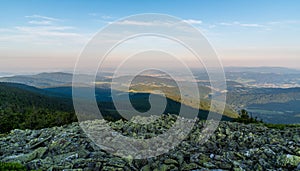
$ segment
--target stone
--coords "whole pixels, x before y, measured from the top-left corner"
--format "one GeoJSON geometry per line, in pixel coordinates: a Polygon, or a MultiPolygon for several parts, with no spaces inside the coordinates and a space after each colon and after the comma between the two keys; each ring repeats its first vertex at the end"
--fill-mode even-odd
{"type": "Polygon", "coordinates": [[[210,162],[206,162],[202,164],[204,165],[203,166],[207,168],[216,168],[216,166],[210,162]]]}
{"type": "Polygon", "coordinates": [[[113,171],[111,170],[116,171],[123,171],[123,169],[122,168],[118,168],[111,166],[102,166],[104,167],[100,170],[107,171],[113,171]]]}
{"type": "Polygon", "coordinates": [[[43,144],[51,139],[51,136],[48,137],[44,139],[43,139],[35,144],[31,145],[31,147],[29,148],[34,149],[43,145],[43,144]]]}
{"type": "Polygon", "coordinates": [[[119,158],[112,158],[105,164],[112,166],[118,167],[121,168],[125,166],[126,164],[127,163],[123,160],[119,158]]]}
{"type": "Polygon", "coordinates": [[[5,158],[4,161],[15,161],[13,160],[24,162],[29,162],[33,160],[38,157],[39,157],[39,158],[43,156],[47,149],[46,147],[41,147],[37,149],[32,152],[31,152],[27,154],[23,154],[10,156],[5,158]]]}
{"type": "Polygon", "coordinates": [[[150,165],[146,165],[142,167],[141,170],[142,171],[151,171],[151,169],[150,165]]]}
{"type": "MultiPolygon", "coordinates": [[[[16,162],[24,164],[28,170],[66,170],[71,169],[84,170],[146,170],[144,171],[153,170],[192,170],[197,171],[212,170],[216,171],[227,170],[243,171],[244,170],[300,170],[300,159],[299,127],[287,127],[283,130],[269,129],[262,125],[250,124],[243,124],[221,121],[217,129],[207,141],[203,143],[198,141],[205,137],[201,131],[206,122],[198,120],[190,134],[181,133],[178,135],[187,137],[176,147],[172,146],[171,151],[164,150],[174,141],[178,140],[177,137],[167,136],[165,140],[159,139],[159,143],[150,144],[147,148],[151,154],[152,150],[166,151],[166,153],[152,158],[145,158],[141,160],[134,160],[135,155],[129,151],[136,150],[141,147],[147,147],[143,143],[136,146],[130,146],[120,143],[121,147],[127,148],[127,152],[123,158],[119,157],[123,151],[117,149],[113,154],[104,149],[107,145],[100,146],[91,141],[81,129],[78,123],[71,124],[60,127],[46,128],[39,130],[13,130],[10,134],[0,135],[0,162],[16,162]]],[[[114,135],[120,134],[141,139],[155,137],[159,134],[163,133],[174,124],[176,119],[185,119],[172,115],[162,115],[161,118],[147,125],[140,124],[122,120],[115,122],[108,122],[115,132],[112,136],[111,132],[103,137],[103,141],[111,142],[114,135]]],[[[108,129],[100,126],[105,122],[102,120],[87,121],[83,125],[91,131],[97,132],[108,129]]],[[[142,152],[137,156],[142,157],[148,157],[142,152]]],[[[177,134],[179,130],[175,130],[174,134],[177,134]]]]}
{"type": "Polygon", "coordinates": [[[171,166],[170,165],[162,164],[163,165],[159,166],[158,170],[161,171],[166,171],[170,170],[171,166]]]}
{"type": "Polygon", "coordinates": [[[300,163],[300,157],[298,156],[288,154],[284,156],[283,159],[283,165],[286,166],[290,166],[297,167],[300,163]]]}
{"type": "Polygon", "coordinates": [[[219,168],[223,169],[227,169],[227,170],[231,169],[231,164],[222,162],[219,164],[219,168]]]}
{"type": "Polygon", "coordinates": [[[185,163],[184,163],[181,169],[187,171],[194,170],[195,169],[199,169],[200,167],[198,164],[194,163],[187,163],[189,164],[185,163]]]}
{"type": "Polygon", "coordinates": [[[167,159],[163,162],[168,165],[172,164],[176,165],[180,164],[175,160],[171,159],[167,159]]]}
{"type": "Polygon", "coordinates": [[[214,161],[215,160],[221,161],[223,158],[223,157],[219,155],[215,155],[214,157],[214,161]]]}
{"type": "Polygon", "coordinates": [[[233,170],[234,171],[244,171],[242,168],[238,167],[234,167],[233,170]]]}

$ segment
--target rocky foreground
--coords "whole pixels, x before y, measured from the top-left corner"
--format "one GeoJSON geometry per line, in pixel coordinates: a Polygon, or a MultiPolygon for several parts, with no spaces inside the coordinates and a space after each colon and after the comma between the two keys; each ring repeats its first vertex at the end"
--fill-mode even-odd
{"type": "MultiPolygon", "coordinates": [[[[219,126],[215,132],[206,143],[201,145],[197,142],[203,126],[203,121],[197,121],[196,125],[191,133],[179,146],[167,153],[154,158],[135,160],[129,157],[123,158],[115,156],[102,150],[91,141],[82,130],[78,123],[75,123],[61,127],[56,127],[37,130],[13,130],[7,135],[0,136],[0,161],[5,162],[18,162],[24,164],[28,170],[70,170],[74,169],[81,170],[184,170],[234,170],[238,171],[247,170],[300,170],[300,128],[287,128],[283,130],[274,129],[270,129],[263,126],[254,124],[246,125],[237,123],[225,122],[220,122],[219,126]]],[[[151,125],[141,127],[136,123],[121,121],[110,123],[115,130],[127,136],[131,136],[137,138],[148,138],[150,131],[152,135],[161,133],[168,129],[177,117],[173,115],[165,115],[151,125]]]]}

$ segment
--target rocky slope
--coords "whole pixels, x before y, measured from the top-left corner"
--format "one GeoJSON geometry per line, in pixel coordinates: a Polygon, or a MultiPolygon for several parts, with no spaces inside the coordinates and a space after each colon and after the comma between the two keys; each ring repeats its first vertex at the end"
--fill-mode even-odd
{"type": "MultiPolygon", "coordinates": [[[[125,158],[114,156],[102,150],[91,141],[87,137],[78,124],[79,123],[75,123],[61,127],[56,127],[37,130],[13,130],[7,135],[1,135],[0,140],[0,161],[5,162],[19,162],[25,165],[28,169],[53,170],[66,170],[70,169],[85,170],[234,170],[238,171],[247,170],[300,170],[300,128],[287,128],[283,130],[271,129],[265,127],[261,125],[246,125],[237,123],[225,122],[220,122],[219,126],[215,132],[205,144],[201,145],[196,142],[201,130],[203,126],[203,121],[197,121],[196,125],[191,133],[179,146],[167,153],[154,158],[139,160],[133,160],[129,157],[125,158]]],[[[139,127],[135,124],[130,122],[120,121],[114,123],[110,123],[113,128],[127,136],[140,137],[146,135],[150,135],[146,132],[161,133],[170,127],[170,120],[176,120],[176,116],[170,115],[166,115],[151,126],[139,127]]]]}

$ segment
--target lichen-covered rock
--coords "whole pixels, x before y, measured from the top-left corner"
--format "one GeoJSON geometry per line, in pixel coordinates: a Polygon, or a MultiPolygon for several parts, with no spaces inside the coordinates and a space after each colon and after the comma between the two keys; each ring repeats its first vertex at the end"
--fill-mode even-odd
{"type": "Polygon", "coordinates": [[[298,156],[287,154],[288,155],[283,155],[279,157],[279,161],[282,166],[295,167],[297,167],[300,163],[300,156],[298,156]]]}
{"type": "MultiPolygon", "coordinates": [[[[123,158],[114,155],[104,150],[112,147],[98,146],[88,138],[81,128],[78,123],[57,127],[49,128],[38,130],[13,130],[7,135],[1,135],[0,140],[0,162],[17,162],[25,165],[27,169],[32,170],[119,170],[129,171],[134,170],[141,170],[145,171],[156,170],[233,170],[237,171],[266,170],[300,170],[300,128],[286,128],[283,130],[269,129],[261,125],[255,125],[251,124],[247,125],[237,123],[225,122],[220,122],[218,127],[212,136],[203,144],[199,143],[200,138],[206,136],[201,132],[203,131],[204,121],[197,121],[190,134],[182,141],[180,145],[163,154],[153,158],[134,160],[132,155],[130,154],[123,158]]],[[[163,133],[175,124],[176,119],[182,119],[174,115],[163,115],[159,118],[155,117],[147,118],[139,117],[135,118],[131,121],[125,121],[121,120],[107,123],[114,129],[113,133],[106,135],[104,140],[108,142],[113,140],[110,138],[120,134],[142,140],[154,137],[163,133]],[[138,123],[150,123],[144,125],[138,123]]],[[[164,151],[164,147],[174,140],[170,138],[165,141],[146,148],[150,150],[157,149],[164,151]]],[[[86,125],[92,130],[98,131],[105,128],[94,127],[92,123],[104,123],[104,120],[95,120],[86,125]]],[[[136,150],[146,145],[142,143],[137,146],[133,145],[129,146],[121,143],[119,144],[125,148],[136,150]]],[[[185,135],[179,134],[178,138],[185,135]]]]}
{"type": "Polygon", "coordinates": [[[41,147],[29,153],[25,154],[14,155],[5,157],[3,160],[3,161],[7,161],[8,162],[13,161],[28,162],[33,160],[37,158],[41,158],[47,150],[47,147],[41,147]]]}
{"type": "Polygon", "coordinates": [[[181,169],[187,171],[197,169],[201,167],[197,164],[195,163],[184,163],[181,169]]]}
{"type": "Polygon", "coordinates": [[[169,164],[178,165],[179,164],[178,161],[177,161],[173,159],[167,159],[163,162],[166,164],[171,165],[169,164]]]}

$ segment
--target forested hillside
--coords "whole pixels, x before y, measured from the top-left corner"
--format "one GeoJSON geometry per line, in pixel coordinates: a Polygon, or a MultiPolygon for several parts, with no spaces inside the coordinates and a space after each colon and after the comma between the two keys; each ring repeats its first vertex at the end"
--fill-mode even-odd
{"type": "Polygon", "coordinates": [[[43,92],[43,90],[28,86],[20,84],[6,83],[0,83],[0,128],[1,128],[0,132],[3,133],[13,129],[19,128],[23,129],[27,128],[32,129],[36,129],[58,125],[62,125],[76,121],[76,117],[73,110],[72,103],[71,99],[67,98],[51,96],[46,96],[47,92],[43,92]]]}

